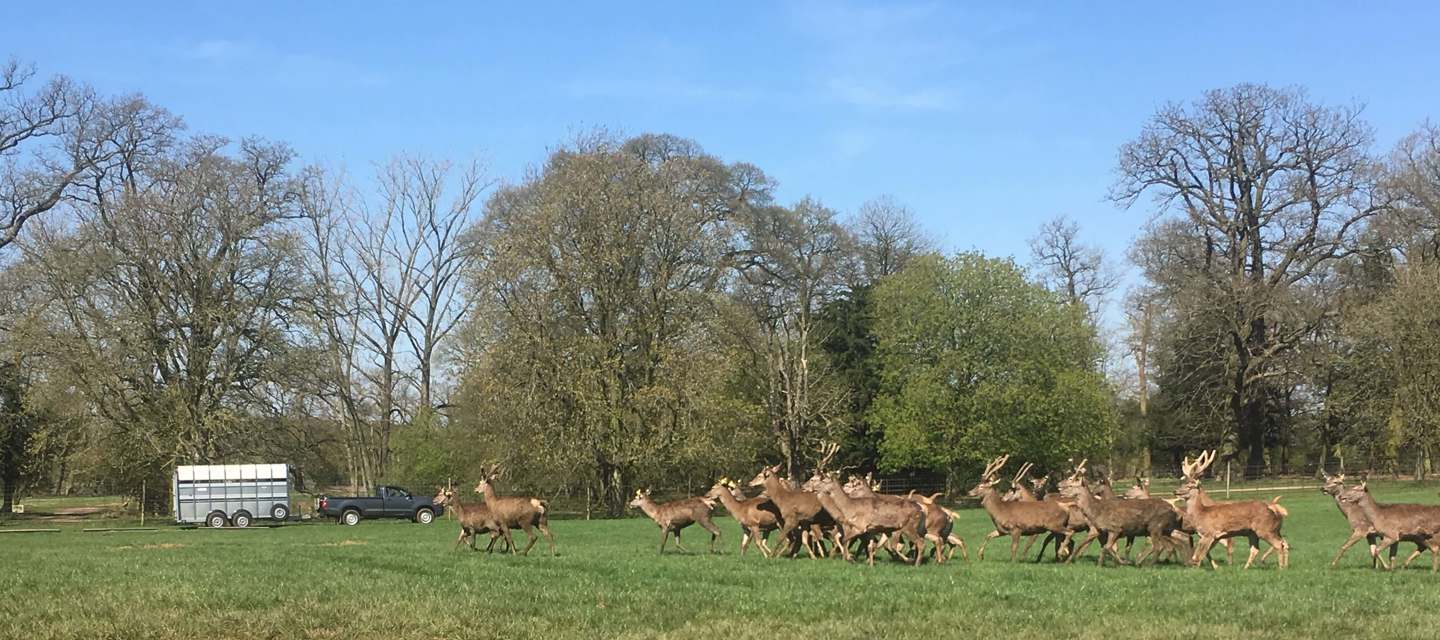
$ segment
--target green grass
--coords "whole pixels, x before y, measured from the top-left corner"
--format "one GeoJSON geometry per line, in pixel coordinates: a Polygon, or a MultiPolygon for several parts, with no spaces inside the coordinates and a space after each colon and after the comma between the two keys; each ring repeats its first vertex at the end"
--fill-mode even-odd
{"type": "MultiPolygon", "coordinates": [[[[0,534],[0,638],[170,638],[195,637],[328,638],[779,638],[980,637],[1229,638],[1354,637],[1433,638],[1440,625],[1440,577],[1424,569],[1385,574],[1371,571],[1363,544],[1353,548],[1338,571],[1326,567],[1349,530],[1329,497],[1313,491],[1287,495],[1287,535],[1293,546],[1291,570],[1199,570],[1175,566],[1096,568],[1092,550],[1076,566],[1008,562],[1008,546],[993,543],[984,562],[973,560],[973,550],[989,524],[982,511],[964,510],[961,532],[972,547],[972,561],[914,568],[887,562],[873,568],[836,561],[780,560],[736,556],[739,536],[732,521],[722,520],[724,555],[655,554],[658,532],[648,520],[553,522],[562,555],[522,557],[451,551],[454,523],[365,522],[354,528],[314,523],[245,531],[167,530],[151,533],[81,534],[77,523],[56,534],[0,534]]],[[[1437,502],[1434,488],[1408,485],[1375,485],[1380,500],[1437,502]]],[[[687,534],[690,550],[704,549],[702,531],[687,534]]]]}

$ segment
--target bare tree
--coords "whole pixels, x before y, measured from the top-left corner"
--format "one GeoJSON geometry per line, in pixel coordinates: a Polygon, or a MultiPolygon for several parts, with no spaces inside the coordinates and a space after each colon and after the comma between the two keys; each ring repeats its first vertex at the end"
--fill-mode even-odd
{"type": "Polygon", "coordinates": [[[872,282],[902,270],[911,258],[934,250],[934,243],[928,238],[911,211],[890,196],[881,196],[862,204],[855,219],[851,224],[852,232],[858,240],[860,258],[865,280],[872,282]]]}
{"type": "Polygon", "coordinates": [[[823,304],[837,296],[842,288],[844,265],[852,254],[854,239],[835,219],[834,212],[808,197],[792,208],[774,207],[757,208],[746,222],[746,246],[741,271],[743,283],[740,294],[759,322],[764,339],[764,358],[767,369],[767,402],[772,429],[791,478],[798,472],[801,452],[810,446],[810,441],[839,414],[845,401],[844,394],[828,380],[816,346],[820,341],[818,315],[823,304]]]}
{"type": "Polygon", "coordinates": [[[471,223],[475,203],[489,185],[477,163],[472,163],[454,180],[450,162],[404,157],[393,162],[387,171],[384,186],[388,199],[394,201],[413,229],[418,252],[415,262],[415,294],[408,321],[400,324],[416,360],[418,396],[418,408],[427,412],[434,409],[433,391],[437,352],[441,342],[448,337],[470,308],[472,301],[460,294],[464,274],[474,262],[476,254],[470,249],[465,231],[471,223]]]}
{"type": "Polygon", "coordinates": [[[1100,248],[1083,244],[1079,240],[1079,225],[1064,216],[1059,216],[1045,223],[1030,241],[1032,256],[1040,275],[1048,287],[1062,294],[1071,304],[1084,305],[1093,313],[1097,312],[1103,298],[1118,286],[1118,277],[1105,261],[1104,253],[1100,248]]]}
{"type": "Polygon", "coordinates": [[[1302,92],[1254,85],[1211,91],[1192,106],[1169,105],[1156,114],[1139,138],[1120,149],[1120,175],[1111,197],[1128,206],[1145,193],[1153,194],[1162,214],[1174,212],[1186,223],[1157,226],[1171,234],[1168,251],[1182,271],[1161,277],[1178,286],[1159,287],[1173,307],[1182,291],[1193,303],[1194,318],[1209,317],[1211,327],[1225,327],[1211,342],[1224,345],[1230,431],[1248,453],[1247,474],[1264,469],[1267,385],[1296,375],[1283,360],[1311,330],[1320,316],[1297,296],[1301,288],[1338,259],[1354,252],[1357,235],[1366,220],[1388,207],[1374,189],[1378,170],[1368,153],[1372,134],[1359,118],[1359,108],[1329,108],[1309,103],[1302,92]]]}
{"type": "Polygon", "coordinates": [[[0,65],[0,157],[6,160],[0,167],[0,250],[15,241],[25,223],[59,206],[78,183],[94,181],[100,174],[135,165],[136,157],[149,147],[169,141],[170,131],[178,127],[178,121],[135,96],[107,101],[97,97],[91,89],[60,75],[32,92],[28,91],[36,73],[33,67],[12,60],[0,65]]]}

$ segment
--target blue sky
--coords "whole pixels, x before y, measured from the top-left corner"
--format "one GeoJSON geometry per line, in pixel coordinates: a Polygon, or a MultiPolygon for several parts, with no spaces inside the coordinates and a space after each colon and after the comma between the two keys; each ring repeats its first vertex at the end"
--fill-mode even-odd
{"type": "Polygon", "coordinates": [[[478,3],[193,3],[189,8],[136,2],[9,2],[0,7],[0,53],[36,63],[44,74],[66,73],[109,93],[140,92],[185,118],[194,130],[234,137],[257,135],[290,143],[305,160],[343,166],[356,175],[399,151],[485,161],[497,177],[516,180],[554,145],[597,126],[626,133],[665,132],[691,137],[724,159],[753,162],[779,181],[783,201],[810,194],[847,213],[872,196],[887,194],[910,206],[947,247],[1026,256],[1026,240],[1043,220],[1064,212],[1082,223],[1085,236],[1119,259],[1148,216],[1142,208],[1124,212],[1105,201],[1118,145],[1135,136],[1157,106],[1243,81],[1305,86],[1319,102],[1362,102],[1384,148],[1428,118],[1440,119],[1439,4],[1394,2],[998,3],[679,2],[578,7],[565,3],[488,7],[478,3]]]}

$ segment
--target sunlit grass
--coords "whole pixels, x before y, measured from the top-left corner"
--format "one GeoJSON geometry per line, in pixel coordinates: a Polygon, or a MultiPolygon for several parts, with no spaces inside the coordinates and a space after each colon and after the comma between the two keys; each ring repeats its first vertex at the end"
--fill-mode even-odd
{"type": "MultiPolygon", "coordinates": [[[[1074,566],[1009,562],[1003,539],[992,544],[985,560],[913,568],[886,562],[872,568],[835,561],[779,560],[737,556],[738,530],[722,518],[724,555],[655,554],[659,533],[648,520],[553,522],[561,556],[545,556],[543,542],[531,558],[453,551],[454,525],[443,520],[429,527],[398,521],[366,521],[356,528],[317,523],[246,531],[167,530],[157,532],[82,534],[70,523],[58,534],[0,534],[0,638],[358,637],[411,638],[694,637],[736,638],[1051,637],[1162,638],[1189,637],[1433,637],[1440,626],[1440,577],[1423,568],[1388,574],[1370,571],[1363,544],[1353,548],[1339,571],[1326,568],[1349,529],[1329,497],[1309,490],[1289,494],[1283,499],[1291,514],[1284,531],[1294,547],[1291,570],[1198,570],[1175,566],[1097,569],[1092,551],[1074,566]]],[[[1380,500],[1438,502],[1433,487],[1376,485],[1380,500]]],[[[960,530],[973,550],[989,524],[982,511],[966,509],[960,530]]],[[[698,529],[686,536],[691,551],[705,548],[698,529]]]]}

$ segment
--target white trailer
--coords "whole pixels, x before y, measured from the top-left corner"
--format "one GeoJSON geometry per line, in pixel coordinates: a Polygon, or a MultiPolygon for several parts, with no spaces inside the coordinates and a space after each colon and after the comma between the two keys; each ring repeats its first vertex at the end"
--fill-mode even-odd
{"type": "Polygon", "coordinates": [[[288,467],[284,464],[243,464],[239,465],[193,465],[177,466],[174,475],[172,496],[176,522],[203,524],[215,528],[227,526],[247,527],[257,518],[281,521],[287,520],[290,514],[288,467]]]}

